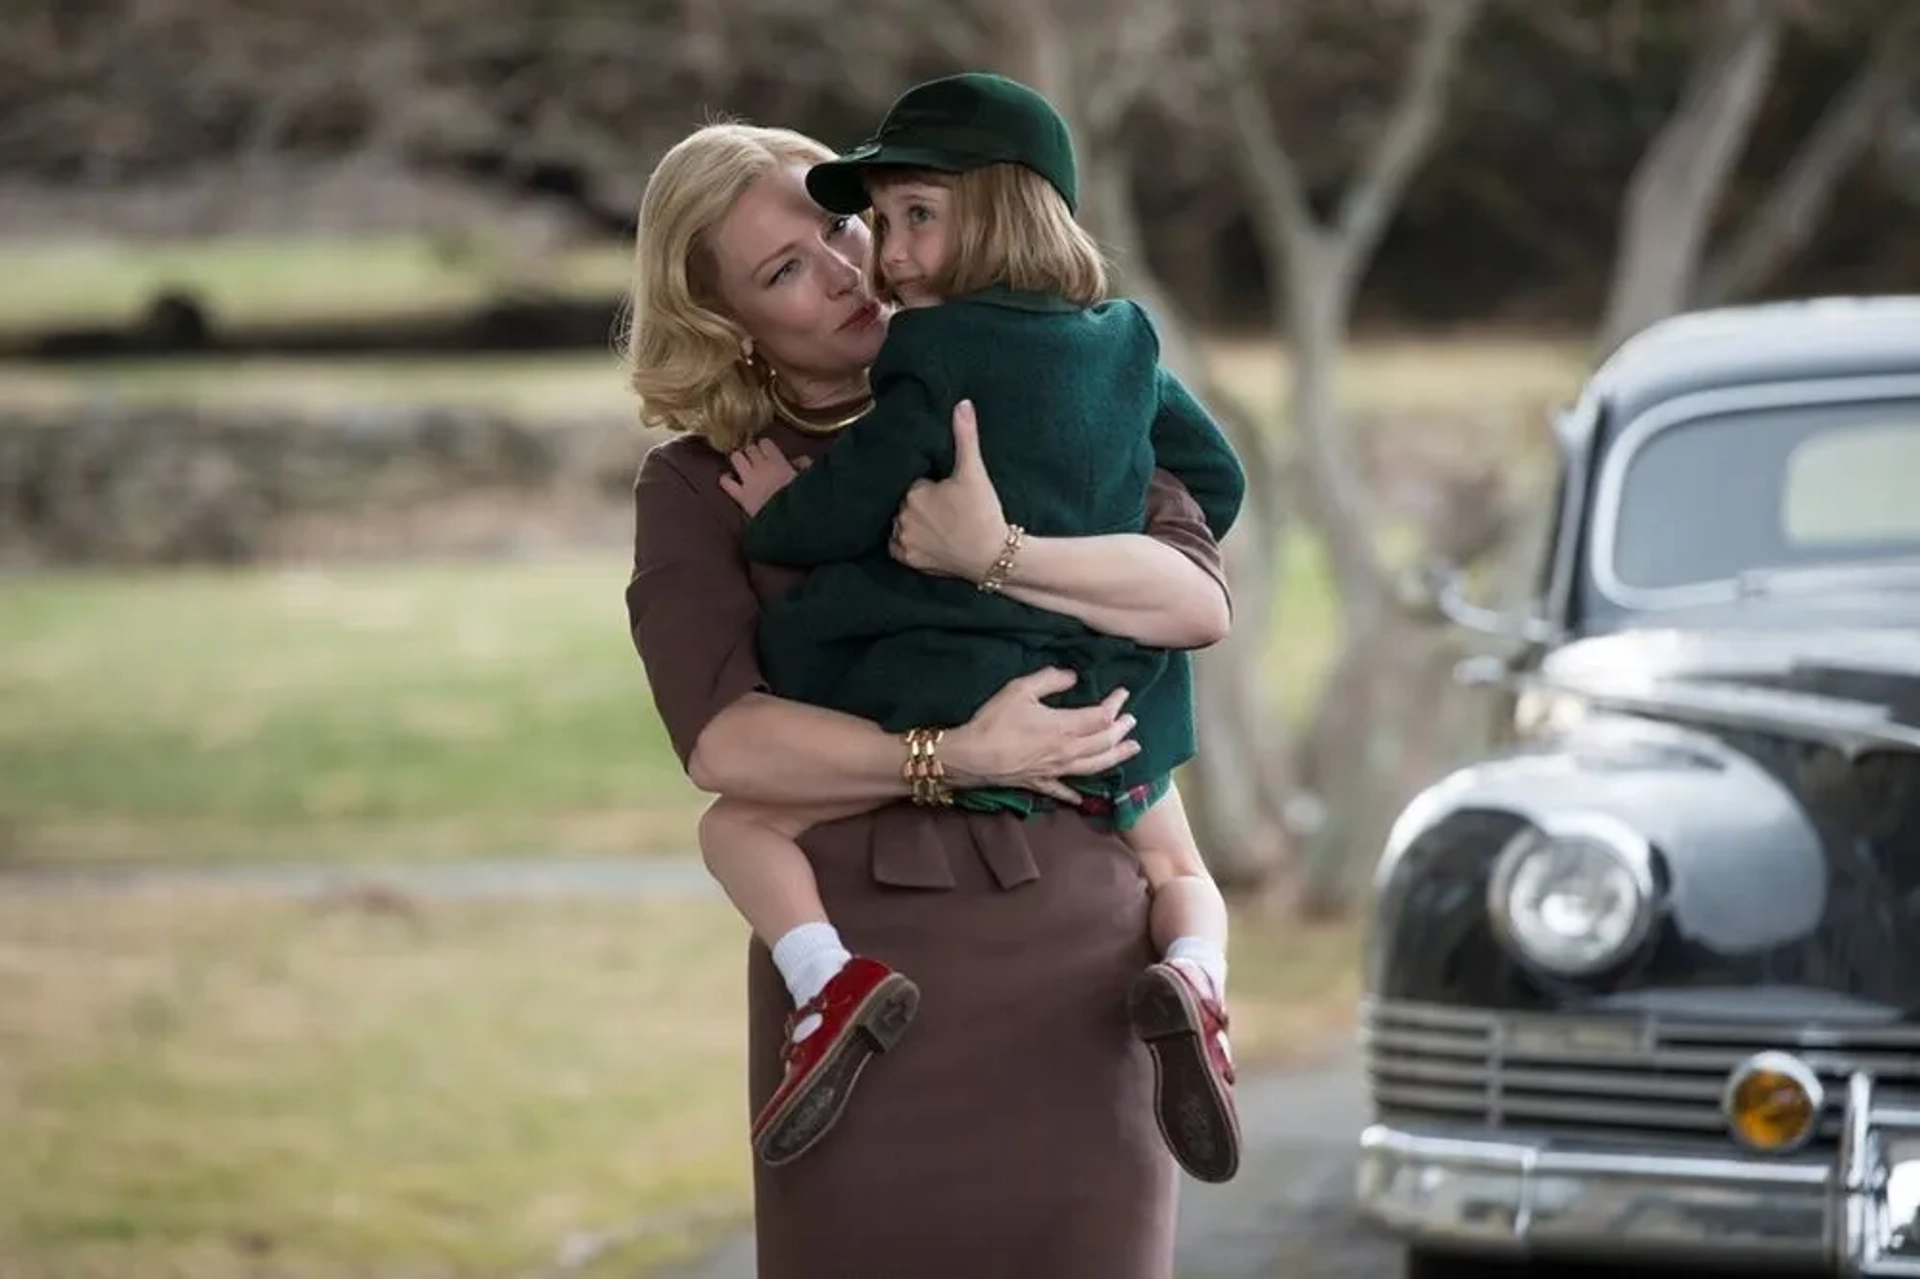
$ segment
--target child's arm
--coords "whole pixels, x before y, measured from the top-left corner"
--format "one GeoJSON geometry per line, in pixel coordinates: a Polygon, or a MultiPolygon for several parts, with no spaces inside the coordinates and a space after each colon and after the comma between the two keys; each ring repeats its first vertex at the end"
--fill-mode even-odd
{"type": "Polygon", "coordinates": [[[747,522],[744,545],[748,558],[766,563],[805,568],[885,549],[894,517],[910,486],[933,469],[951,405],[938,402],[934,389],[923,379],[903,372],[883,374],[875,369],[875,404],[868,415],[848,429],[829,449],[777,493],[747,522]]]}
{"type": "MultiPolygon", "coordinates": [[[[1246,476],[1236,453],[1211,415],[1179,380],[1162,365],[1155,368],[1159,408],[1149,430],[1157,466],[1177,476],[1199,506],[1215,541],[1223,537],[1236,519],[1245,496],[1246,476]]],[[[1159,337],[1150,315],[1138,302],[1127,304],[1150,342],[1157,361],[1160,348],[1159,337]]]]}
{"type": "Polygon", "coordinates": [[[1234,449],[1210,414],[1173,374],[1162,367],[1158,373],[1160,405],[1149,434],[1157,465],[1180,478],[1201,508],[1216,540],[1224,536],[1237,517],[1245,495],[1246,475],[1234,449]]]}

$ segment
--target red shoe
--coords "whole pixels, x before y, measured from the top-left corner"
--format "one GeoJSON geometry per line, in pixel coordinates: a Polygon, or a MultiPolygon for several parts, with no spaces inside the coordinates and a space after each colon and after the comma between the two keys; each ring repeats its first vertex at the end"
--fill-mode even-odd
{"type": "Polygon", "coordinates": [[[1135,982],[1129,994],[1128,1011],[1136,1035],[1146,1043],[1154,1059],[1156,1119],[1173,1157],[1197,1180],[1218,1183],[1233,1179],[1240,1163],[1241,1135],[1232,1089],[1235,1078],[1226,1032],[1229,1018],[1221,1007],[1179,964],[1164,962],[1151,965],[1135,982]]]}
{"type": "Polygon", "coordinates": [[[888,1051],[899,1041],[916,1011],[920,992],[914,983],[878,961],[855,956],[841,969],[815,998],[789,1016],[782,1057],[786,1064],[785,1079],[753,1123],[752,1140],[758,1156],[775,1167],[798,1158],[826,1135],[841,1114],[864,1067],[875,1051],[888,1051]],[[792,1034],[808,1017],[821,1019],[811,1032],[796,1042],[792,1034]]]}

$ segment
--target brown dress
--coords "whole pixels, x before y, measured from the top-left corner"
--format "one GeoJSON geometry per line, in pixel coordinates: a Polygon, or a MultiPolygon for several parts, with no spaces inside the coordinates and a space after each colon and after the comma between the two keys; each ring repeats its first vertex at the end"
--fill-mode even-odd
{"type": "MultiPolygon", "coordinates": [[[[1009,816],[921,810],[904,801],[866,815],[816,828],[803,839],[831,917],[851,950],[891,964],[921,986],[920,1012],[896,1050],[871,1062],[847,1111],[825,1141],[798,1161],[774,1170],[755,1165],[755,1219],[759,1279],[1171,1279],[1177,1172],[1154,1124],[1150,1057],[1130,1034],[1123,1007],[1128,984],[1151,959],[1145,885],[1127,848],[1070,811],[1022,822],[1009,816]]],[[[637,479],[636,561],[627,601],[633,635],[666,728],[684,764],[706,723],[742,694],[765,689],[754,650],[758,601],[795,583],[798,575],[743,560],[743,515],[718,485],[725,460],[697,438],[679,438],[650,452],[637,479]]],[[[775,1090],[788,997],[764,946],[754,941],[749,954],[750,1116],[775,1090]]],[[[1221,560],[1196,504],[1170,475],[1155,473],[1147,531],[1221,578],[1221,560]]],[[[829,442],[776,424],[768,434],[789,456],[820,453],[829,442]]]]}

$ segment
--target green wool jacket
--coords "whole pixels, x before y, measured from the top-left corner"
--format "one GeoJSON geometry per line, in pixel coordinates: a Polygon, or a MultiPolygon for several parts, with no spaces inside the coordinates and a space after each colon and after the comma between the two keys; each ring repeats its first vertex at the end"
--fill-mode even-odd
{"type": "Polygon", "coordinates": [[[922,574],[893,561],[888,550],[893,517],[915,480],[945,478],[954,465],[950,410],[963,398],[977,409],[981,454],[1009,520],[1037,536],[1083,536],[1141,531],[1151,471],[1162,466],[1185,482],[1217,539],[1233,524],[1244,496],[1245,474],[1231,446],[1205,409],[1158,361],[1158,338],[1144,310],[1125,299],[1083,308],[1055,296],[995,289],[896,314],[871,375],[875,406],[747,523],[745,551],[754,560],[814,570],[793,593],[764,606],[759,631],[762,667],[775,694],[856,714],[892,730],[959,725],[1009,680],[1053,664],[1074,669],[1081,678],[1055,704],[1089,705],[1125,685],[1141,751],[1095,787],[1114,792],[1164,776],[1193,753],[1191,674],[1187,654],[1100,634],[1074,618],[980,591],[968,581],[922,574]]]}

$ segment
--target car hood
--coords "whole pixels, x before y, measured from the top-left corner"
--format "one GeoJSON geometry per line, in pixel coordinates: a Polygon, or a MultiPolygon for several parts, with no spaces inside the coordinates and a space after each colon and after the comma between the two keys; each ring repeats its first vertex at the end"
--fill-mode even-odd
{"type": "Polygon", "coordinates": [[[1878,1016],[1920,1020],[1920,649],[1915,631],[1729,630],[1635,631],[1577,640],[1550,654],[1531,682],[1530,694],[1545,694],[1544,717],[1513,749],[1454,771],[1414,797],[1397,819],[1376,873],[1378,924],[1369,960],[1370,989],[1389,997],[1490,1008],[1714,1005],[1720,992],[1745,987],[1773,992],[1782,1011],[1802,1000],[1843,998],[1878,1016]],[[1625,822],[1656,849],[1662,914],[1650,944],[1623,967],[1593,980],[1561,982],[1528,971],[1493,934],[1486,905],[1492,864],[1516,830],[1572,811],[1625,822]]]}
{"type": "Polygon", "coordinates": [[[1852,757],[1873,749],[1920,752],[1920,629],[1811,627],[1767,630],[1703,629],[1636,630],[1574,641],[1548,655],[1531,682],[1541,691],[1571,695],[1585,705],[1716,727],[1742,727],[1816,740],[1852,757]]]}

